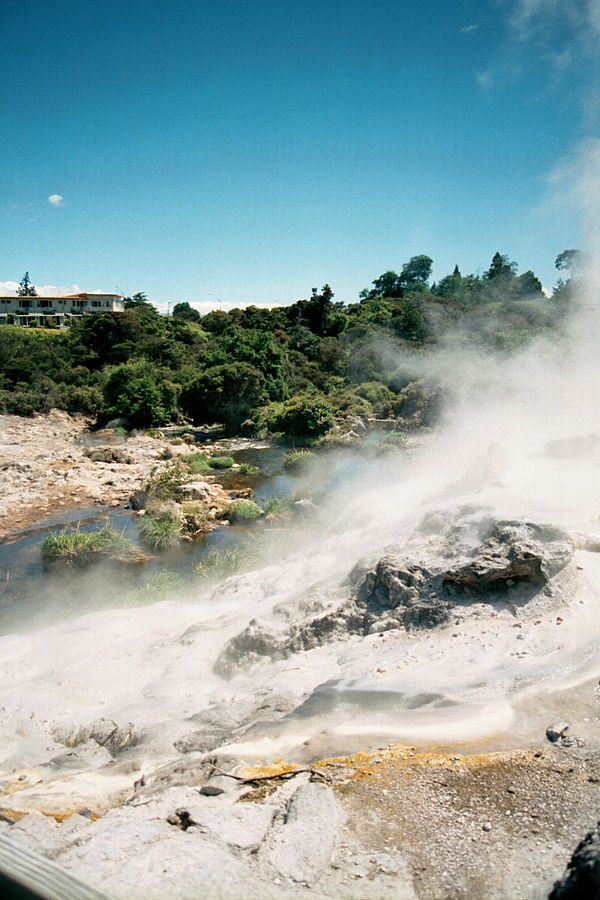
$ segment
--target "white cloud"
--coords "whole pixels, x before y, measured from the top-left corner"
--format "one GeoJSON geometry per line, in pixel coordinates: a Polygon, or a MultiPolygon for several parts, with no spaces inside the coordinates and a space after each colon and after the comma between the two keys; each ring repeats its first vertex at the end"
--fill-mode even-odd
{"type": "Polygon", "coordinates": [[[472,34],[478,30],[479,26],[478,24],[471,24],[461,28],[461,33],[466,34],[472,34]]]}
{"type": "Polygon", "coordinates": [[[484,90],[490,90],[494,83],[494,74],[490,69],[476,74],[477,84],[484,90]]]}
{"type": "MultiPolygon", "coordinates": [[[[205,300],[203,301],[188,301],[193,309],[196,309],[201,315],[205,315],[210,312],[216,310],[221,310],[224,312],[228,312],[233,309],[243,309],[249,306],[256,306],[260,308],[270,308],[272,304],[260,304],[242,301],[242,302],[219,301],[213,300],[205,300]]],[[[177,301],[168,303],[163,301],[152,301],[150,298],[150,302],[162,313],[167,314],[167,311],[172,312],[174,306],[177,301]]]]}
{"type": "Polygon", "coordinates": [[[589,37],[590,32],[596,36],[600,35],[600,0],[517,0],[509,19],[511,25],[520,39],[525,41],[535,37],[539,37],[553,27],[558,26],[563,38],[584,38],[589,37]]]}
{"type": "Polygon", "coordinates": [[[52,194],[48,196],[47,200],[49,204],[55,207],[60,207],[64,205],[64,199],[62,195],[56,194],[52,194]]]}
{"type": "MultiPolygon", "coordinates": [[[[35,286],[38,296],[61,296],[67,294],[82,292],[82,288],[74,284],[69,286],[43,285],[39,285],[35,284],[35,286]]],[[[6,281],[0,281],[0,295],[7,296],[11,296],[16,295],[19,286],[19,282],[8,280],[6,281]]]]}

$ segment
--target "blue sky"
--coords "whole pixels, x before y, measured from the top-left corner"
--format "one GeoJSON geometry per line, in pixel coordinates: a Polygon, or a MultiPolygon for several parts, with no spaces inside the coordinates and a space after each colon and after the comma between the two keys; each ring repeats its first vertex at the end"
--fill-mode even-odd
{"type": "Polygon", "coordinates": [[[339,300],[352,301],[373,278],[420,252],[433,256],[437,278],[459,264],[463,272],[484,270],[497,248],[552,285],[556,254],[579,243],[577,216],[552,202],[547,176],[594,127],[590,90],[597,72],[585,41],[587,0],[398,1],[386,0],[198,0],[163,2],[63,0],[4,0],[0,60],[3,164],[0,170],[1,282],[18,281],[27,268],[35,284],[148,293],[151,300],[286,303],[308,295],[312,286],[330,282],[339,300]]]}

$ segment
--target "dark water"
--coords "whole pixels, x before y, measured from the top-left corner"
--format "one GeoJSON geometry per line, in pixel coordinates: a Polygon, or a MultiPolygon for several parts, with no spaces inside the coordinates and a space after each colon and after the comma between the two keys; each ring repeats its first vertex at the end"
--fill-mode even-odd
{"type": "MultiPolygon", "coordinates": [[[[198,593],[207,587],[206,579],[199,579],[195,567],[214,559],[214,553],[222,555],[250,545],[258,557],[261,538],[270,530],[288,527],[284,524],[269,525],[261,521],[249,524],[219,527],[206,536],[192,542],[181,542],[177,547],[159,554],[144,564],[128,567],[99,564],[82,571],[71,569],[44,571],[41,556],[41,545],[47,533],[69,527],[90,531],[109,525],[122,532],[135,543],[141,545],[138,527],[138,517],[132,510],[94,506],[69,510],[41,520],[32,528],[11,534],[0,543],[0,634],[24,630],[94,609],[133,605],[164,598],[171,593],[198,593]]],[[[227,489],[251,488],[259,506],[271,497],[311,498],[318,505],[337,487],[355,476],[360,467],[374,464],[368,456],[349,451],[321,454],[317,464],[293,471],[284,469],[285,447],[270,446],[262,448],[228,449],[236,462],[260,467],[260,475],[240,476],[233,470],[216,471],[217,480],[227,489]]]]}

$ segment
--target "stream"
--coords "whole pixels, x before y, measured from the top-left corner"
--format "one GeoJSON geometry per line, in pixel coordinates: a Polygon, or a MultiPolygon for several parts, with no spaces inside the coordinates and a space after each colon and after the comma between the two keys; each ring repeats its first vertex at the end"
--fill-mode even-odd
{"type": "MultiPolygon", "coordinates": [[[[216,552],[238,548],[264,531],[285,528],[285,523],[269,524],[262,522],[218,527],[207,535],[192,541],[183,541],[175,548],[155,554],[149,562],[131,568],[111,566],[105,563],[82,570],[47,571],[42,564],[41,545],[48,533],[70,527],[90,532],[108,524],[141,546],[137,515],[132,509],[97,505],[72,508],[42,519],[33,527],[10,533],[0,542],[0,634],[25,631],[54,623],[62,618],[85,613],[96,609],[128,606],[168,597],[168,578],[172,581],[174,592],[186,584],[188,595],[198,581],[195,567],[205,562],[216,552]],[[167,573],[162,590],[156,598],[152,597],[154,580],[167,573]],[[96,570],[99,578],[91,578],[96,570]]],[[[284,468],[285,447],[269,444],[247,447],[239,442],[218,440],[219,453],[228,452],[236,461],[260,468],[260,474],[253,476],[240,476],[236,469],[218,471],[216,479],[227,491],[250,487],[259,506],[272,497],[309,498],[317,503],[356,474],[358,470],[374,466],[373,453],[368,451],[374,438],[364,451],[339,451],[319,457],[318,475],[308,467],[291,471],[284,468]]],[[[212,441],[203,441],[203,446],[211,446],[212,441]]]]}

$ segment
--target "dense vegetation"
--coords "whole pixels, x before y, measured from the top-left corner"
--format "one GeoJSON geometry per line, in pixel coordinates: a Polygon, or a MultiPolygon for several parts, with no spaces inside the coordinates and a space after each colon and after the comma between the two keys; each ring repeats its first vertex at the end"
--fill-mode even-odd
{"type": "Polygon", "coordinates": [[[543,331],[560,329],[577,275],[578,252],[565,250],[556,260],[557,268],[572,278],[560,278],[550,299],[532,271],[519,275],[516,264],[497,252],[483,276],[462,275],[458,268],[435,284],[429,284],[433,260],[423,254],[412,258],[397,272],[389,271],[376,278],[355,304],[338,303],[328,285],[294,304],[269,309],[253,306],[228,312],[214,311],[202,316],[187,303],[176,303],[171,316],[162,316],[141,293],[126,300],[124,313],[94,313],[61,330],[0,326],[0,410],[25,416],[55,408],[88,414],[104,422],[120,417],[129,428],[159,426],[171,421],[223,422],[228,432],[273,433],[315,439],[327,433],[340,415],[409,416],[422,400],[423,384],[415,382],[415,361],[443,339],[467,340],[488,350],[510,353],[543,331]]]}

